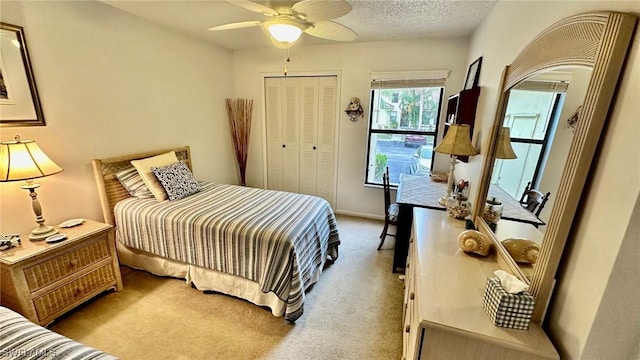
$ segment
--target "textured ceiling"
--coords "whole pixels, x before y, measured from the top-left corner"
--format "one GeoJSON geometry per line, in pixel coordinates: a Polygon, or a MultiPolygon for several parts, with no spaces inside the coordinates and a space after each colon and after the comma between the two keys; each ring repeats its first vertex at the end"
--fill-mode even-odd
{"type": "MultiPolygon", "coordinates": [[[[354,30],[359,36],[356,42],[425,38],[469,36],[490,12],[497,0],[444,0],[438,1],[416,0],[349,0],[353,11],[335,21],[354,30]]],[[[266,17],[221,0],[177,1],[143,0],[139,1],[102,0],[101,2],[151,21],[205,40],[217,45],[233,50],[273,46],[267,37],[259,27],[220,31],[207,31],[212,26],[239,21],[256,20],[266,20],[266,17]]],[[[334,42],[303,35],[298,46],[328,44],[334,42]]]]}

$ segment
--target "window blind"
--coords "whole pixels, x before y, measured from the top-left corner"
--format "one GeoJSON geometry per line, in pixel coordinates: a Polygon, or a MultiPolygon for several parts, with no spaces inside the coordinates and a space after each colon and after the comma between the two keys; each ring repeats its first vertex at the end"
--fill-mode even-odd
{"type": "Polygon", "coordinates": [[[434,70],[430,71],[402,72],[374,72],[371,76],[371,89],[392,89],[409,88],[432,87],[444,87],[449,74],[449,70],[434,70]]]}
{"type": "Polygon", "coordinates": [[[520,90],[532,91],[551,92],[561,93],[567,91],[569,84],[568,82],[548,81],[537,81],[531,80],[529,81],[523,81],[514,86],[513,89],[520,90]]]}

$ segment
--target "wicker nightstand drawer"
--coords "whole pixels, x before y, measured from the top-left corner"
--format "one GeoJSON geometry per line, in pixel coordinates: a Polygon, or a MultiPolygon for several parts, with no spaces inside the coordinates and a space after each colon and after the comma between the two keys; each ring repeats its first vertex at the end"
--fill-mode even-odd
{"type": "Polygon", "coordinates": [[[115,278],[111,264],[107,264],[67,284],[47,293],[44,295],[33,300],[39,319],[46,319],[57,315],[70,306],[84,299],[88,296],[97,291],[103,290],[111,286],[115,285],[115,278]]]}
{"type": "Polygon", "coordinates": [[[29,288],[33,292],[86,267],[110,256],[109,250],[107,246],[107,234],[102,234],[98,240],[79,248],[60,255],[27,268],[24,271],[29,288]]]}

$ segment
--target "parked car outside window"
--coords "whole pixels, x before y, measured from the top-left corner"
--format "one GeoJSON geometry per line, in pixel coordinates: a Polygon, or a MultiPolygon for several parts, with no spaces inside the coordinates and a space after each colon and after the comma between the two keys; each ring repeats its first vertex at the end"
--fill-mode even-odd
{"type": "Polygon", "coordinates": [[[405,136],[404,145],[406,147],[417,147],[423,145],[425,145],[427,137],[426,135],[407,135],[405,136]]]}
{"type": "Polygon", "coordinates": [[[412,158],[411,170],[411,174],[418,175],[429,175],[431,167],[433,151],[433,145],[423,145],[417,148],[412,158]]]}

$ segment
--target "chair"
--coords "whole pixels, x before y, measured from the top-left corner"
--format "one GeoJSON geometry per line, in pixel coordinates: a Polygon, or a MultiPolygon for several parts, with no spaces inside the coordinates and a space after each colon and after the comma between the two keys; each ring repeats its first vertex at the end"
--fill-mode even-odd
{"type": "Polygon", "coordinates": [[[395,236],[397,235],[388,233],[388,229],[389,225],[397,226],[397,220],[399,209],[398,205],[395,203],[391,203],[391,199],[389,179],[389,170],[387,166],[386,171],[383,175],[384,200],[385,206],[385,220],[384,227],[380,236],[381,240],[377,250],[380,250],[387,236],[395,236]]]}
{"type": "Polygon", "coordinates": [[[550,191],[544,194],[538,190],[531,188],[531,182],[528,183],[519,201],[522,206],[526,208],[531,212],[538,216],[544,207],[550,195],[550,191]]]}

